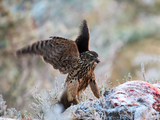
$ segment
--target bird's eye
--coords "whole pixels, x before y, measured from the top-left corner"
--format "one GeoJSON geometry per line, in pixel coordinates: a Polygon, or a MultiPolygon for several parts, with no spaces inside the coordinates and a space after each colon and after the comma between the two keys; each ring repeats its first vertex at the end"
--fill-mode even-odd
{"type": "Polygon", "coordinates": [[[90,56],[90,58],[93,58],[93,56],[90,56]]]}

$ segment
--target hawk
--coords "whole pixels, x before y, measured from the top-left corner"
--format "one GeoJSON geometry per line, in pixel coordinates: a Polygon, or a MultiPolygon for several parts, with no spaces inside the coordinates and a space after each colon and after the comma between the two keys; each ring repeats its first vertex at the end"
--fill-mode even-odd
{"type": "MultiPolygon", "coordinates": [[[[50,39],[36,42],[17,51],[16,52],[17,56],[19,56],[27,54],[34,54],[39,55],[43,57],[44,61],[52,65],[54,69],[59,69],[60,73],[67,74],[68,72],[68,75],[65,82],[66,87],[66,91],[63,94],[61,99],[62,105],[64,101],[69,103],[72,102],[76,104],[78,102],[73,102],[78,99],[75,98],[80,95],[81,92],[85,90],[88,85],[89,85],[95,97],[99,98],[100,96],[99,89],[97,83],[95,79],[94,71],[97,65],[100,61],[96,52],[90,50],[89,46],[90,34],[87,24],[86,20],[83,20],[81,27],[80,35],[79,35],[75,41],[74,41],[60,37],[50,37],[50,39]]],[[[70,106],[70,103],[69,105],[64,105],[65,109],[66,108],[70,106]]]]}

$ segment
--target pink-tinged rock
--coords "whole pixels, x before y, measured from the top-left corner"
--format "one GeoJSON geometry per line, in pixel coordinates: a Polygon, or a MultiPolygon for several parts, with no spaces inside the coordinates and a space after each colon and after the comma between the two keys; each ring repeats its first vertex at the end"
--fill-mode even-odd
{"type": "Polygon", "coordinates": [[[113,107],[115,107],[121,105],[121,106],[126,105],[130,105],[139,106],[139,104],[138,102],[140,99],[145,101],[152,105],[153,108],[160,113],[160,89],[158,89],[156,85],[153,85],[143,81],[129,81],[131,82],[127,82],[113,89],[112,90],[110,94],[112,94],[113,100],[112,98],[113,104],[112,102],[113,107]]]}
{"type": "Polygon", "coordinates": [[[88,118],[86,119],[94,118],[98,114],[100,118],[108,120],[159,120],[160,118],[160,83],[155,84],[151,84],[143,81],[129,81],[116,87],[109,91],[105,91],[104,95],[105,96],[99,99],[99,100],[82,103],[76,106],[77,108],[75,112],[75,115],[79,116],[79,118],[88,118]],[[91,114],[94,109],[94,115],[91,114]]]}
{"type": "Polygon", "coordinates": [[[133,118],[138,120],[138,118],[143,119],[148,116],[152,116],[160,114],[160,83],[154,84],[153,85],[143,81],[131,81],[127,82],[118,86],[119,87],[114,88],[110,91],[104,93],[105,99],[110,102],[110,108],[106,108],[109,110],[105,113],[109,113],[113,115],[117,115],[118,116],[119,111],[117,111],[113,108],[119,108],[117,109],[121,110],[122,115],[125,113],[123,113],[124,106],[128,108],[126,109],[130,109],[130,112],[126,111],[133,118]],[[110,110],[108,109],[112,109],[112,113],[110,110]],[[122,111],[121,108],[123,108],[122,111]]]}

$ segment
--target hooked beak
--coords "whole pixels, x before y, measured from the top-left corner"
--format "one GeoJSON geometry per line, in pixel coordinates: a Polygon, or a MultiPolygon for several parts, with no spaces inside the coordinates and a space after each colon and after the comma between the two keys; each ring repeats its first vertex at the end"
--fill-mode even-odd
{"type": "Polygon", "coordinates": [[[99,58],[95,58],[95,62],[99,63],[100,61],[100,59],[99,58]]]}

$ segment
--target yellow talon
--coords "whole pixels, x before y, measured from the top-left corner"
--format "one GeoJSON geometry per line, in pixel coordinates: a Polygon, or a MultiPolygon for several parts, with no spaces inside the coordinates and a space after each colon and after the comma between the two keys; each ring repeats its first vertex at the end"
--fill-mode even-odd
{"type": "Polygon", "coordinates": [[[77,103],[79,104],[80,103],[78,99],[76,99],[77,103]]]}

